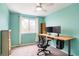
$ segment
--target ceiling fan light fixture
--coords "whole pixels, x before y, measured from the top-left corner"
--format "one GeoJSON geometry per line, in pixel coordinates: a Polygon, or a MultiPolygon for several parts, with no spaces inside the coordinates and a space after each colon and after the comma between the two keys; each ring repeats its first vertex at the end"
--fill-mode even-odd
{"type": "Polygon", "coordinates": [[[36,9],[38,11],[42,11],[42,8],[39,6],[37,6],[36,9]]]}

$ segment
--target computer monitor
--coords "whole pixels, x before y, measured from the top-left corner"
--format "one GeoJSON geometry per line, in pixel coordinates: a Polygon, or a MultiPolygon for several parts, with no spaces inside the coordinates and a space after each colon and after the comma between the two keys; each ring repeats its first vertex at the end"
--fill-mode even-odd
{"type": "Polygon", "coordinates": [[[46,31],[49,33],[61,33],[61,27],[59,26],[52,26],[50,27],[46,27],[46,31]]]}
{"type": "Polygon", "coordinates": [[[61,33],[61,26],[53,26],[53,33],[61,33]]]}
{"type": "Polygon", "coordinates": [[[54,32],[53,31],[53,27],[46,27],[46,31],[50,33],[54,32]]]}

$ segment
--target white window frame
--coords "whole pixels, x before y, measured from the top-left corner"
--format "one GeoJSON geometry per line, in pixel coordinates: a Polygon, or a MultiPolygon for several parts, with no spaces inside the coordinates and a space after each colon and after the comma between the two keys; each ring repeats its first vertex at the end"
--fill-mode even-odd
{"type": "MultiPolygon", "coordinates": [[[[28,26],[27,24],[28,28],[27,26],[27,31],[25,32],[26,31],[22,32],[22,28],[20,28],[20,29],[21,34],[30,33],[36,33],[36,20],[32,20],[35,21],[35,31],[34,32],[30,31],[32,30],[31,27],[30,21],[32,21],[30,17],[30,19],[28,18],[24,18],[27,19],[28,19],[28,24],[27,22],[28,26]]],[[[22,19],[25,17],[21,17],[20,22],[20,27],[22,26],[22,19]]]]}

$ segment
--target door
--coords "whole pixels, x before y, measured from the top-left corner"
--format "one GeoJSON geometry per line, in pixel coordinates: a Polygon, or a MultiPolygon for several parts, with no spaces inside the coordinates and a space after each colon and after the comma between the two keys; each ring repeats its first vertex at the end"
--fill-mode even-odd
{"type": "Polygon", "coordinates": [[[11,48],[11,43],[10,38],[10,34],[9,30],[3,30],[2,33],[2,55],[5,56],[9,56],[11,48]]]}

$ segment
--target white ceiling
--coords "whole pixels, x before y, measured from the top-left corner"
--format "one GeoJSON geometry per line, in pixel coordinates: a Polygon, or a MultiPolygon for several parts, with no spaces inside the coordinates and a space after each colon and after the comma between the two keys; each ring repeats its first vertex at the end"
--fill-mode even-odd
{"type": "Polygon", "coordinates": [[[45,11],[36,11],[36,8],[37,4],[35,3],[8,3],[6,4],[11,11],[18,12],[24,14],[32,15],[39,16],[45,16],[56,11],[68,6],[72,4],[70,3],[42,3],[42,6],[44,10],[47,10],[45,11]]]}

